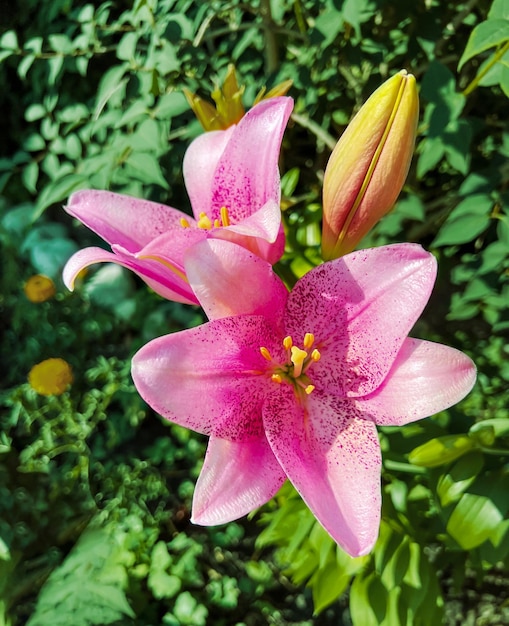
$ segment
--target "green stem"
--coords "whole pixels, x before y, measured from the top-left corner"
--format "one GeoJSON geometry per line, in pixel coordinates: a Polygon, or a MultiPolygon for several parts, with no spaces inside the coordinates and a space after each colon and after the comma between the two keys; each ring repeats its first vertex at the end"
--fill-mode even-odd
{"type": "Polygon", "coordinates": [[[292,120],[301,126],[309,130],[319,139],[331,150],[333,150],[336,144],[337,140],[333,137],[328,132],[323,129],[314,121],[307,117],[294,112],[292,115],[292,120]]]}
{"type": "Polygon", "coordinates": [[[491,69],[503,56],[509,49],[509,41],[507,41],[502,48],[497,51],[486,65],[476,76],[470,83],[462,92],[464,96],[468,96],[478,85],[482,79],[491,69]]]}
{"type": "Polygon", "coordinates": [[[265,35],[266,51],[265,58],[266,74],[272,74],[277,70],[279,65],[279,60],[276,37],[274,31],[274,24],[272,16],[270,0],[261,0],[260,5],[260,11],[262,18],[265,35]]]}

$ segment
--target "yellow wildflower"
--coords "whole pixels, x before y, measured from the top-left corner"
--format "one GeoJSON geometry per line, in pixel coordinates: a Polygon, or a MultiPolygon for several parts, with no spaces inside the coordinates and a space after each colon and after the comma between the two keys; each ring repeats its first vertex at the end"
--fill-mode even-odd
{"type": "Polygon", "coordinates": [[[24,291],[28,300],[34,303],[41,303],[46,301],[53,297],[56,293],[56,288],[52,279],[47,276],[41,274],[37,274],[30,277],[24,285],[24,291]]]}
{"type": "Polygon", "coordinates": [[[45,396],[56,395],[61,395],[73,381],[72,369],[66,361],[60,358],[50,358],[39,363],[33,366],[29,373],[28,378],[29,383],[34,390],[38,393],[45,396]]]}

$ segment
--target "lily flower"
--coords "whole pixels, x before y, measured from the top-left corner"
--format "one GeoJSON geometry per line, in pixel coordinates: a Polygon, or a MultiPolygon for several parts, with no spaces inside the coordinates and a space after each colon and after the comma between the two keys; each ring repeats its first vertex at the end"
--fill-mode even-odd
{"type": "Polygon", "coordinates": [[[381,505],[381,455],[376,425],[402,425],[443,410],[463,398],[475,382],[475,367],[469,358],[454,348],[406,337],[429,299],[436,273],[436,259],[416,244],[400,244],[358,251],[315,268],[300,279],[290,293],[266,262],[234,243],[210,239],[195,246],[186,256],[185,269],[195,292],[211,321],[200,326],[153,340],[138,351],[132,362],[132,375],[139,393],[153,409],[169,420],[210,437],[206,457],[195,489],[191,521],[210,526],[233,521],[270,500],[288,477],[323,527],[352,557],[369,553],[378,536],[381,505]]]}
{"type": "Polygon", "coordinates": [[[238,124],[226,130],[207,133],[195,139],[186,152],[183,164],[184,179],[189,195],[194,217],[168,206],[107,191],[87,190],[74,193],[65,209],[110,244],[111,252],[98,247],[83,249],[70,258],[64,269],[64,282],[71,291],[78,273],[90,264],[101,262],[115,262],[134,271],[156,292],[168,299],[184,303],[198,303],[184,270],[184,254],[189,247],[207,238],[218,238],[235,241],[273,264],[281,257],[284,247],[284,233],[281,222],[278,160],[283,133],[293,106],[293,100],[287,96],[263,101],[249,111],[238,124]]]}
{"type": "Polygon", "coordinates": [[[414,148],[419,110],[419,104],[415,78],[403,70],[384,83],[372,94],[349,124],[332,152],[325,171],[323,190],[323,218],[322,255],[325,260],[335,258],[352,251],[369,230],[392,208],[406,179],[414,148]]]}

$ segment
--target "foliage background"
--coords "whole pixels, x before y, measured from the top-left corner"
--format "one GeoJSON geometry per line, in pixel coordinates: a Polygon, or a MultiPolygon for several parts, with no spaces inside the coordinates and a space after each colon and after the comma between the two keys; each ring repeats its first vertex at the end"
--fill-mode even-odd
{"type": "Polygon", "coordinates": [[[199,624],[509,624],[508,590],[509,303],[509,135],[507,112],[509,89],[509,1],[494,1],[274,0],[242,1],[154,0],[87,2],[76,0],[21,0],[15,5],[4,0],[0,8],[0,136],[1,356],[0,407],[0,625],[199,624]],[[97,240],[61,210],[67,196],[78,188],[111,189],[185,208],[189,206],[181,174],[182,156],[191,139],[201,131],[182,95],[183,86],[206,97],[233,61],[245,86],[244,103],[249,106],[259,88],[292,78],[296,109],[285,137],[281,162],[288,247],[279,269],[284,277],[300,276],[319,259],[321,178],[331,148],[356,109],[385,78],[404,67],[416,75],[421,88],[421,117],[416,155],[404,190],[394,211],[383,220],[362,245],[418,241],[438,256],[440,272],[433,298],[413,334],[447,343],[468,352],[478,365],[479,380],[472,394],[454,409],[405,428],[382,428],[384,509],[380,539],[372,556],[351,560],[330,541],[289,486],[252,518],[220,528],[202,529],[189,524],[189,507],[206,441],[155,417],[137,396],[129,376],[129,356],[150,338],[202,322],[200,310],[162,301],[120,268],[103,267],[89,274],[75,293],[67,293],[60,280],[61,268],[72,252],[97,240]],[[26,383],[31,366],[49,357],[61,357],[72,365],[75,381],[64,395],[43,397],[26,383]],[[24,282],[36,272],[50,276],[58,284],[55,298],[32,304],[23,293],[24,282]]]}

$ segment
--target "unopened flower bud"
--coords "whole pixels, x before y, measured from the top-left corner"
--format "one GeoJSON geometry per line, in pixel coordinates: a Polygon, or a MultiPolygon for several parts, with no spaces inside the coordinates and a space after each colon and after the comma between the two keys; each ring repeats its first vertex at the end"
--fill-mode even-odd
{"type": "Polygon", "coordinates": [[[369,98],[350,123],[331,154],[325,173],[323,191],[323,222],[322,255],[325,260],[336,258],[352,251],[373,226],[392,208],[406,179],[414,148],[419,108],[415,78],[403,70],[382,84],[369,98]]]}

